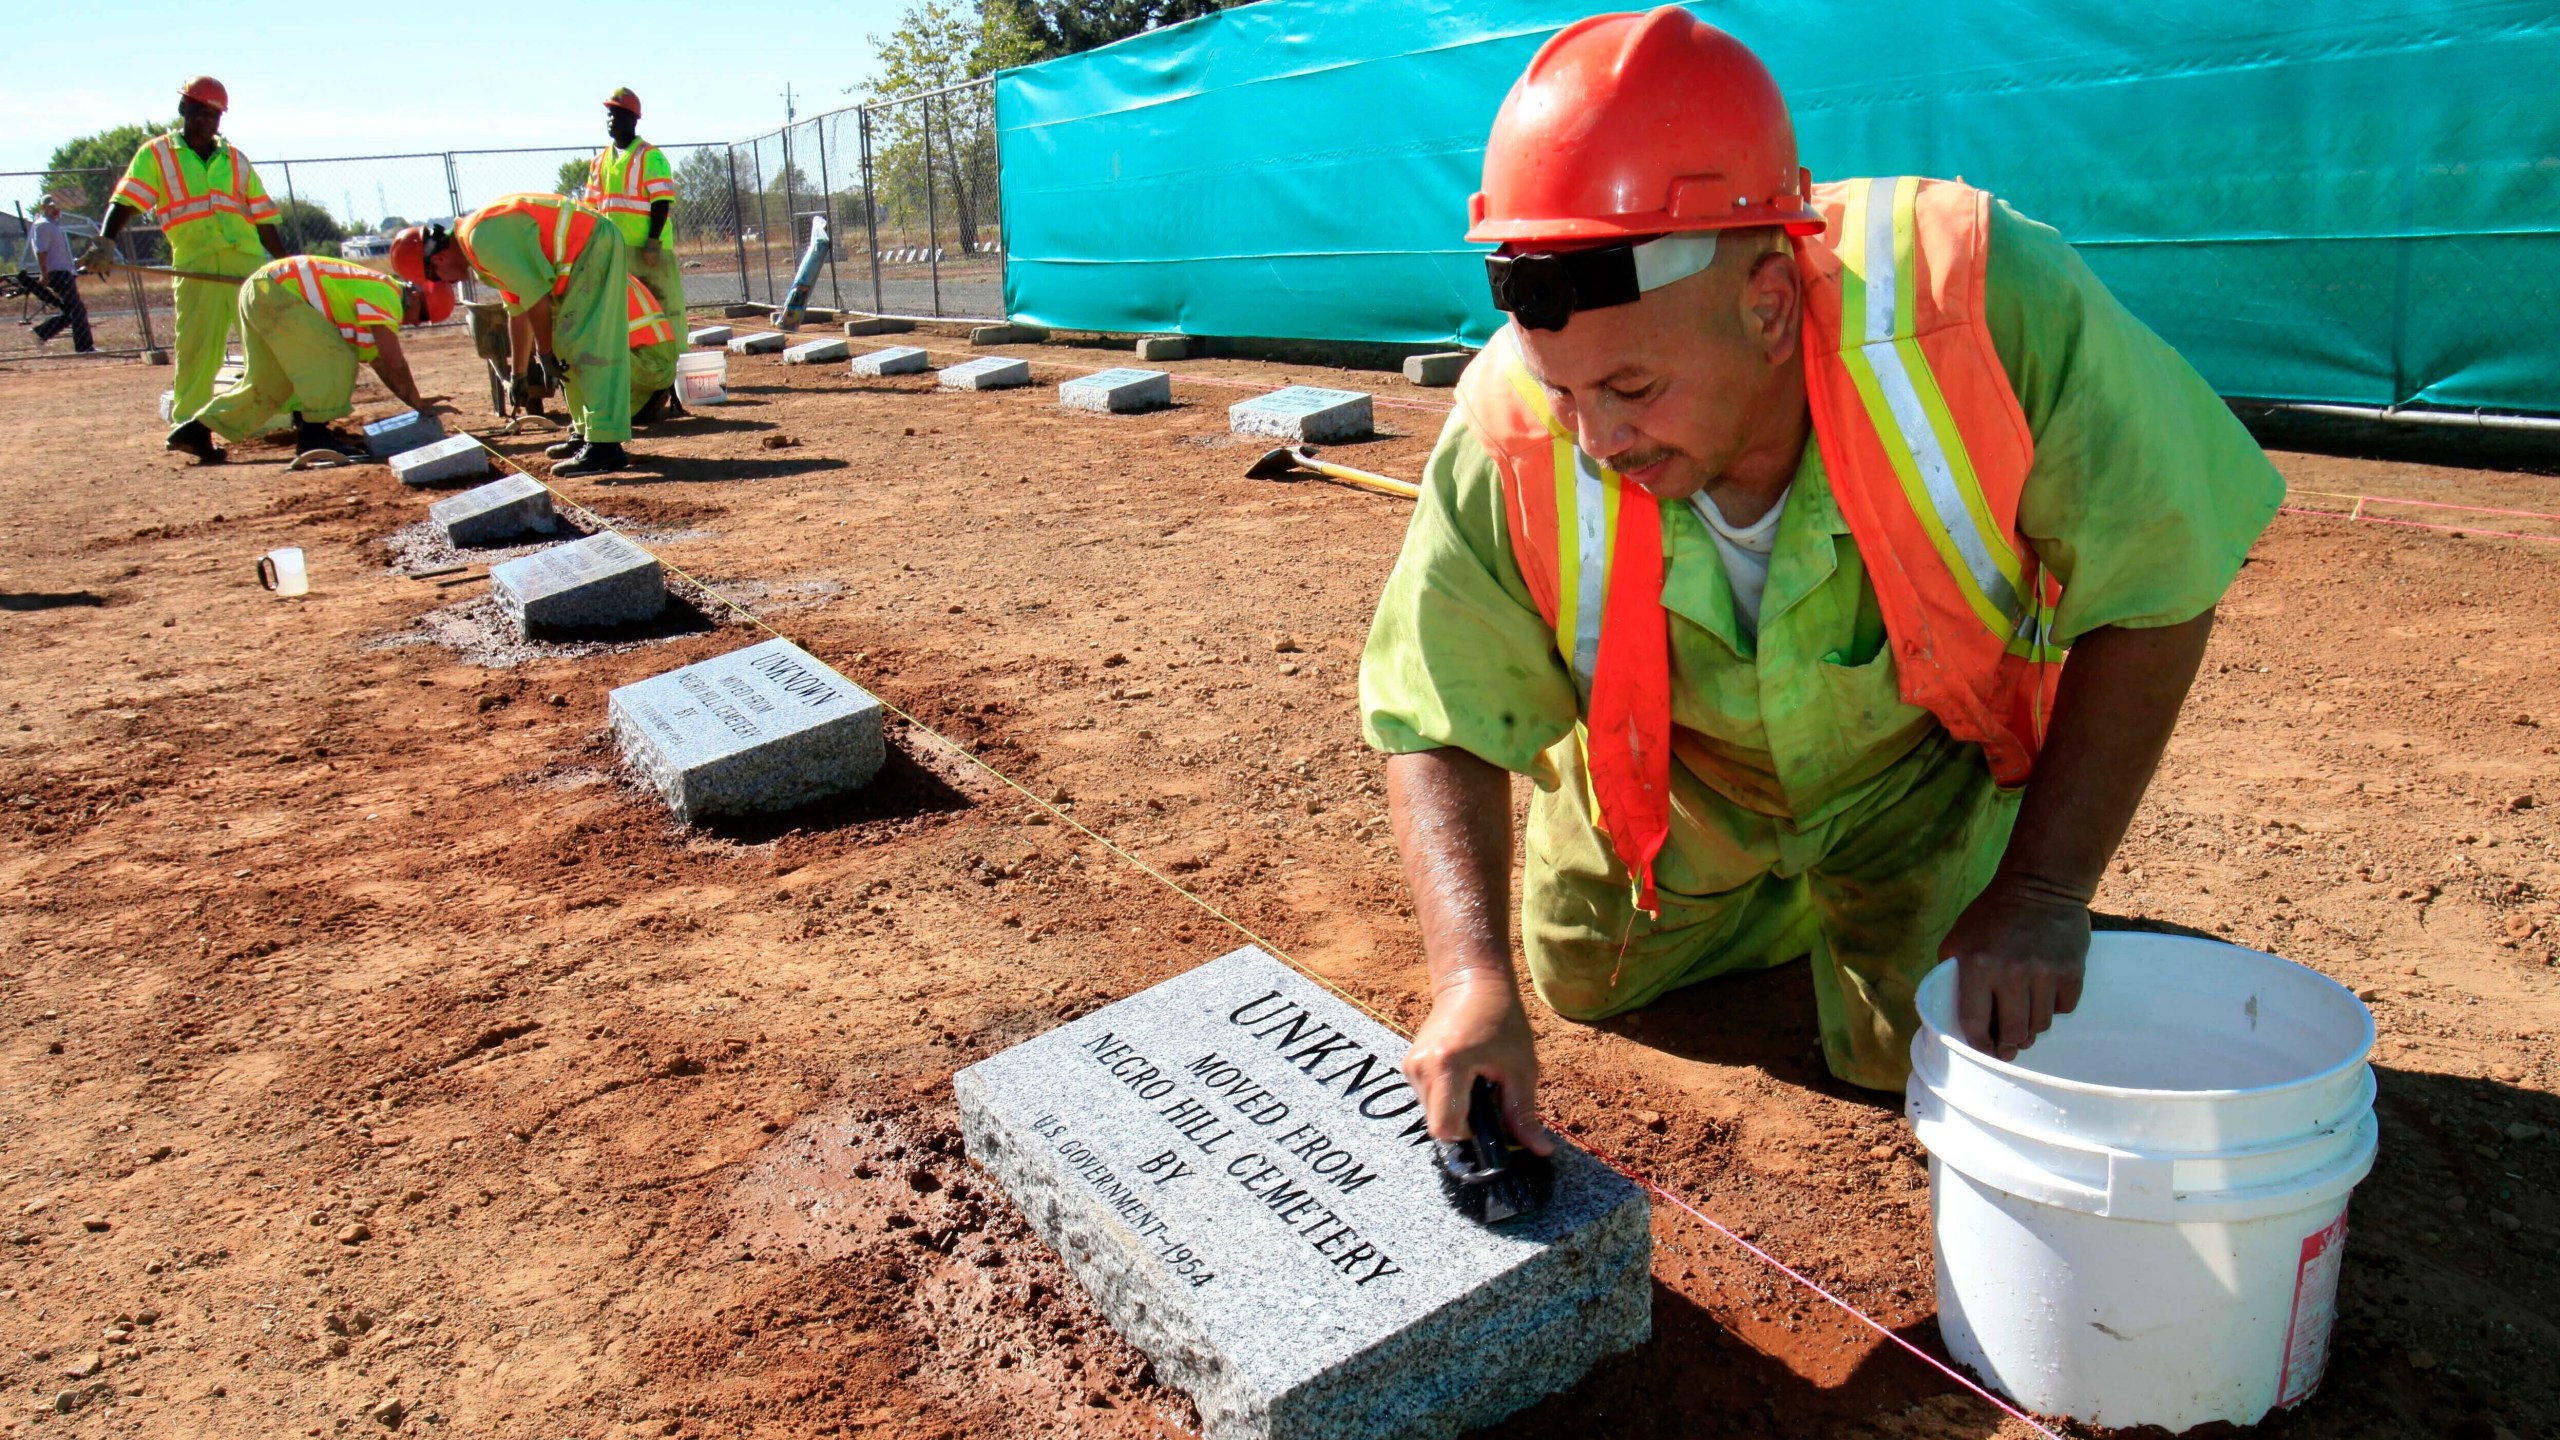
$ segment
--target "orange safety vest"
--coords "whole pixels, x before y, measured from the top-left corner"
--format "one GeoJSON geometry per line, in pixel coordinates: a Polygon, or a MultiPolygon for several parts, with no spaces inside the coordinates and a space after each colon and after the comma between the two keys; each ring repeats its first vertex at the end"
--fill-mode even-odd
{"type": "MultiPolygon", "coordinates": [[[[227,149],[231,163],[230,188],[198,192],[191,189],[186,168],[176,152],[185,143],[179,134],[171,131],[146,142],[142,150],[153,158],[160,180],[157,195],[145,191],[129,178],[119,181],[112,198],[155,213],[164,234],[173,237],[187,225],[213,220],[218,213],[235,213],[251,225],[274,224],[280,219],[279,209],[269,198],[248,193],[253,168],[248,158],[226,140],[218,141],[217,161],[227,149]]],[[[205,166],[210,181],[211,162],[205,166]]]]}
{"type": "Polygon", "coordinates": [[[397,328],[404,318],[398,303],[398,282],[371,268],[338,258],[298,255],[270,262],[252,275],[253,279],[283,280],[295,285],[308,303],[336,326],[343,338],[361,348],[372,348],[368,332],[377,327],[397,328]],[[378,301],[388,295],[394,306],[387,311],[378,301]]]}
{"type": "MultiPolygon", "coordinates": [[[[1811,423],[1832,489],[1876,591],[1904,701],[1930,710],[1956,738],[1980,745],[1997,784],[2023,784],[2038,755],[2061,667],[2049,631],[2061,590],[2016,524],[2034,443],[1983,316],[1990,196],[1957,183],[1888,176],[1820,185],[1813,193],[1827,230],[1794,242],[1805,283],[1804,354],[1811,423]]],[[[1669,765],[1674,751],[1659,503],[1581,452],[1526,369],[1507,329],[1463,375],[1457,401],[1502,474],[1508,530],[1524,578],[1586,700],[1583,731],[1597,819],[1633,876],[1640,908],[1656,910],[1652,866],[1669,833],[1669,765]]]]}
{"type": "Polygon", "coordinates": [[[676,337],[675,328],[652,292],[638,278],[627,280],[626,310],[629,328],[629,347],[634,350],[673,341],[676,337]]]}
{"type": "MultiPolygon", "coordinates": [[[[536,193],[522,193],[504,197],[476,210],[458,225],[454,238],[468,259],[472,259],[472,236],[479,223],[504,215],[526,215],[539,222],[543,257],[554,267],[553,296],[565,294],[572,265],[584,250],[596,226],[605,219],[600,212],[562,196],[536,193]]],[[[519,302],[523,297],[506,295],[510,304],[519,302]]]]}

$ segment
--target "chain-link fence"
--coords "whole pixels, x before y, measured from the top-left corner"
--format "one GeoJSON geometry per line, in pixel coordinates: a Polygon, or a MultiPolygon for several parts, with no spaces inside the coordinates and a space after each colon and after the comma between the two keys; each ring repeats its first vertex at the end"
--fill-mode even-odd
{"type": "Polygon", "coordinates": [[[730,147],[737,163],[743,300],[778,304],[792,280],[815,217],[826,217],[833,244],[829,264],[820,272],[811,303],[900,317],[999,320],[1005,315],[1002,212],[991,80],[868,103],[820,115],[730,147]]]}
{"type": "MultiPolygon", "coordinates": [[[[808,303],[898,316],[992,320],[1004,316],[1003,233],[991,80],[839,109],[745,141],[663,145],[678,187],[671,228],[690,307],[781,303],[817,217],[826,218],[834,248],[808,303]]],[[[386,267],[390,237],[405,224],[443,222],[508,193],[576,193],[583,188],[596,146],[257,161],[259,175],[280,209],[279,231],[290,250],[340,255],[386,267]]],[[[70,193],[61,221],[75,255],[94,237],[119,171],[0,172],[0,359],[74,353],[76,328],[63,317],[66,288],[44,276],[30,254],[28,230],[48,189],[70,193]]],[[[125,271],[107,280],[79,278],[76,291],[97,351],[130,355],[168,346],[175,314],[166,282],[125,271]]],[[[148,217],[137,216],[119,236],[128,261],[166,265],[168,249],[148,217]]]]}

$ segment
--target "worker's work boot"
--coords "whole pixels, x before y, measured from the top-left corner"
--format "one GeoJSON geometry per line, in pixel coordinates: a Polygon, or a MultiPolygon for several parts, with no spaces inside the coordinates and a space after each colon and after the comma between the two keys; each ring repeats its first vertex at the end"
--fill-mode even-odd
{"type": "Polygon", "coordinates": [[[555,465],[552,473],[557,478],[615,473],[630,468],[630,462],[623,446],[617,443],[593,443],[585,446],[574,456],[555,465]]]}
{"type": "Polygon", "coordinates": [[[575,430],[570,430],[564,440],[546,447],[545,452],[547,457],[556,461],[570,461],[586,448],[586,443],[575,430]]]}
{"type": "Polygon", "coordinates": [[[326,424],[303,421],[297,416],[294,447],[297,454],[306,454],[313,451],[332,451],[339,454],[352,456],[369,453],[350,438],[341,435],[326,424]]]}
{"type": "Polygon", "coordinates": [[[192,456],[201,464],[222,464],[227,458],[226,452],[215,444],[213,433],[201,421],[191,420],[172,428],[165,440],[165,447],[171,451],[192,456]]]}
{"type": "Polygon", "coordinates": [[[673,418],[679,413],[673,402],[674,398],[672,388],[661,388],[653,393],[632,416],[632,425],[637,426],[648,426],[673,418]]]}

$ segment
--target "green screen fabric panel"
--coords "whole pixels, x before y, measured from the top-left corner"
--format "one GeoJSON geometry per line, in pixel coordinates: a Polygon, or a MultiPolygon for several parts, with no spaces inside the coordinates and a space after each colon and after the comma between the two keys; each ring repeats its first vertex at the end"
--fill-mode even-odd
{"type": "MultiPolygon", "coordinates": [[[[2545,77],[2560,72],[2560,7],[2514,0],[2327,0],[2277,20],[2225,0],[2162,0],[2132,8],[2011,0],[1946,0],[1928,7],[1800,0],[1690,6],[1755,48],[1790,95],[1804,160],[1817,177],[1912,173],[1965,178],[2062,231],[2112,289],[2227,395],[2276,400],[2560,410],[2560,108],[2545,100],[2545,77]]],[[[1480,345],[1496,327],[1478,256],[1462,239],[1486,130],[1510,83],[1553,29],[1605,6],[1429,0],[1268,0],[998,78],[998,116],[1010,245],[1007,308],[1021,320],[1064,328],[1480,345]]]]}

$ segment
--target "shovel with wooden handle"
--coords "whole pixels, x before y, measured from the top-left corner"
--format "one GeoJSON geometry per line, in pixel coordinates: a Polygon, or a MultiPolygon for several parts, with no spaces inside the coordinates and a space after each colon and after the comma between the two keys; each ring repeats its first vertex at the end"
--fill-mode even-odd
{"type": "Polygon", "coordinates": [[[1280,480],[1301,469],[1353,486],[1406,499],[1418,499],[1420,492],[1418,484],[1321,460],[1313,446],[1302,446],[1271,449],[1254,462],[1245,473],[1247,478],[1280,480]]]}

